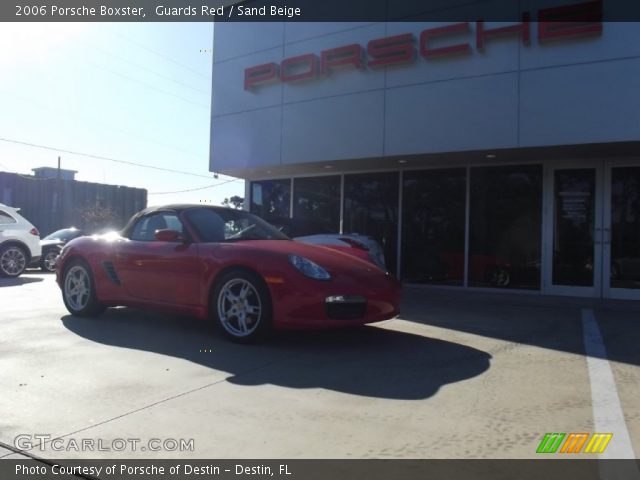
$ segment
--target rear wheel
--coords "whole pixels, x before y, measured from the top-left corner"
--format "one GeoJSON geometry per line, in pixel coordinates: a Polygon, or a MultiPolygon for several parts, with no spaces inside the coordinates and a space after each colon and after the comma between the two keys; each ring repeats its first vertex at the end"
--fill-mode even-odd
{"type": "Polygon", "coordinates": [[[72,315],[84,317],[96,316],[103,312],[106,307],[98,302],[95,289],[95,284],[91,270],[88,264],[79,258],[71,261],[65,269],[62,286],[63,301],[67,309],[72,315]]]}
{"type": "Polygon", "coordinates": [[[265,336],[271,329],[272,310],[270,294],[263,280],[253,272],[237,269],[224,274],[218,281],[214,290],[211,301],[213,319],[219,329],[231,340],[242,343],[247,343],[255,341],[265,336]]]}
{"type": "Polygon", "coordinates": [[[27,265],[27,255],[24,249],[16,245],[9,245],[1,248],[0,251],[0,275],[4,277],[14,278],[17,277],[23,273],[27,265]]]}

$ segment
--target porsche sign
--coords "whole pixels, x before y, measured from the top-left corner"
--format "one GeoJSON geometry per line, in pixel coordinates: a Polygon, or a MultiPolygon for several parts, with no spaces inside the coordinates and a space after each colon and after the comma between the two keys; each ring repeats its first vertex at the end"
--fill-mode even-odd
{"type": "MultiPolygon", "coordinates": [[[[474,22],[461,22],[422,30],[416,37],[412,32],[370,40],[365,46],[356,43],[323,50],[319,54],[311,53],[285,58],[279,63],[271,62],[246,68],[244,72],[244,90],[253,90],[262,85],[275,82],[289,83],[321,78],[336,70],[348,68],[360,70],[373,69],[416,62],[418,55],[426,60],[451,56],[462,56],[484,51],[496,37],[518,37],[524,46],[531,45],[533,15],[529,12],[524,12],[520,23],[490,28],[481,20],[474,22]]],[[[538,43],[549,44],[562,39],[600,35],[602,31],[602,0],[539,10],[535,17],[538,43]]]]}

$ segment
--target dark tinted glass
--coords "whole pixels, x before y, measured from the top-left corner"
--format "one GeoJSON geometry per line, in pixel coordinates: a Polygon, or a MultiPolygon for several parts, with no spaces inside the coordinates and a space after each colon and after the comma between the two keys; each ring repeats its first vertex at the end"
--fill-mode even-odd
{"type": "Polygon", "coordinates": [[[594,234],[596,173],[595,169],[567,169],[565,170],[556,170],[554,176],[554,229],[553,252],[553,284],[558,285],[583,286],[594,286],[594,234]]]}
{"type": "Polygon", "coordinates": [[[502,287],[540,289],[542,188],[542,167],[538,165],[521,165],[519,166],[479,167],[471,169],[470,200],[470,236],[468,268],[469,285],[474,286],[502,287]]]}
{"type": "Polygon", "coordinates": [[[256,181],[251,183],[251,194],[250,211],[266,220],[278,218],[287,218],[290,216],[291,182],[290,178],[280,180],[270,180],[256,181]]]}
{"type": "Polygon", "coordinates": [[[463,285],[464,275],[465,220],[466,169],[443,169],[409,172],[403,174],[403,214],[402,253],[402,276],[405,281],[455,285],[463,285]]]}
{"type": "Polygon", "coordinates": [[[329,176],[327,177],[299,178],[294,179],[294,212],[293,216],[296,221],[296,225],[307,225],[305,235],[328,232],[339,233],[340,203],[340,176],[329,176]]]}
{"type": "MultiPolygon", "coordinates": [[[[640,289],[640,167],[612,168],[612,194],[611,201],[612,205],[611,218],[611,288],[623,288],[640,289]]],[[[605,241],[609,240],[605,236],[605,241]]]]}
{"type": "Polygon", "coordinates": [[[398,213],[398,190],[399,176],[397,172],[345,175],[344,210],[344,220],[343,229],[344,233],[355,233],[369,235],[379,242],[383,249],[387,266],[391,272],[396,272],[398,213]]]}
{"type": "Polygon", "coordinates": [[[58,239],[67,242],[74,238],[79,236],[83,233],[77,229],[62,229],[45,236],[44,240],[58,239]]]}

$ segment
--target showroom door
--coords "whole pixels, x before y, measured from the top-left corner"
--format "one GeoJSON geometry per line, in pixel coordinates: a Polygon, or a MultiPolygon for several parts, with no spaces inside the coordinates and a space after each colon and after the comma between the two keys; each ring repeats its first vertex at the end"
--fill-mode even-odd
{"type": "Polygon", "coordinates": [[[545,247],[544,292],[550,294],[578,296],[601,297],[603,290],[602,276],[603,268],[603,215],[604,183],[602,162],[588,162],[582,161],[571,164],[552,164],[547,171],[546,186],[544,243],[545,247]]]}
{"type": "Polygon", "coordinates": [[[610,298],[631,299],[640,300],[640,164],[636,161],[632,163],[612,163],[607,165],[605,172],[603,247],[603,295],[610,298]]]}

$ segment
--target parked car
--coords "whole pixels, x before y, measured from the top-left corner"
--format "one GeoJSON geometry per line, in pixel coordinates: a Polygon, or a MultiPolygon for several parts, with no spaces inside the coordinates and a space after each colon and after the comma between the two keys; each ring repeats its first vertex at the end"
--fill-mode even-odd
{"type": "Polygon", "coordinates": [[[373,237],[356,233],[342,233],[332,232],[314,222],[306,220],[294,219],[272,218],[267,220],[288,236],[295,240],[310,244],[323,246],[344,252],[364,259],[372,263],[385,271],[387,270],[385,262],[384,252],[381,246],[373,237]]]}
{"type": "Polygon", "coordinates": [[[53,232],[40,240],[40,242],[42,253],[39,261],[32,261],[29,266],[32,267],[38,267],[47,272],[54,272],[56,259],[61,251],[63,246],[69,241],[80,236],[85,235],[83,231],[75,227],[70,227],[53,232]]]}
{"type": "Polygon", "coordinates": [[[27,266],[32,261],[38,261],[41,256],[40,238],[38,230],[28,221],[18,213],[20,209],[0,204],[0,276],[14,278],[22,274],[27,266]]]}
{"type": "Polygon", "coordinates": [[[71,314],[78,316],[95,316],[108,307],[121,305],[153,308],[210,319],[229,338],[242,342],[257,339],[272,329],[289,329],[355,326],[396,317],[399,310],[400,284],[392,275],[352,255],[291,240],[276,228],[256,216],[244,211],[201,205],[169,205],[146,209],[135,215],[121,232],[77,238],[65,245],[56,265],[56,277],[66,307],[71,314]]]}
{"type": "Polygon", "coordinates": [[[310,244],[319,245],[342,251],[346,253],[360,257],[371,262],[384,271],[387,271],[383,250],[379,243],[372,237],[366,235],[354,234],[335,234],[319,234],[306,236],[294,237],[294,240],[310,244]]]}

